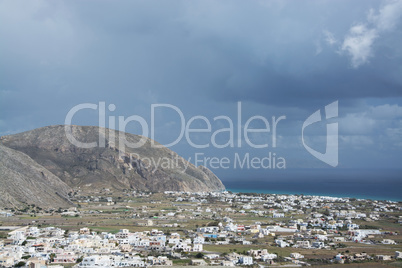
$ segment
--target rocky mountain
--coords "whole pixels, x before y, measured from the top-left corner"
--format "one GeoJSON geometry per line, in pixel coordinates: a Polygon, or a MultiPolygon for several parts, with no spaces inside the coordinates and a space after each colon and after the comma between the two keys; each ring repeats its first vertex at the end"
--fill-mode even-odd
{"type": "Polygon", "coordinates": [[[68,139],[63,125],[41,128],[13,135],[3,136],[0,141],[3,145],[26,154],[71,187],[78,187],[90,189],[96,187],[114,188],[119,190],[126,189],[155,191],[153,192],[170,190],[179,191],[217,191],[226,189],[221,181],[206,167],[196,167],[169,149],[155,142],[160,148],[151,147],[152,140],[145,137],[97,127],[87,126],[68,126],[74,138],[80,142],[85,143],[95,142],[99,144],[93,148],[81,148],[74,145],[68,139]],[[135,143],[144,138],[145,144],[138,148],[133,149],[127,146],[121,147],[119,141],[123,134],[127,142],[135,143]],[[99,135],[104,143],[99,143],[99,135]]]}
{"type": "Polygon", "coordinates": [[[11,149],[0,144],[0,207],[22,207],[26,204],[34,204],[43,208],[53,207],[55,208],[72,206],[73,205],[68,198],[68,193],[72,189],[57,177],[32,159],[27,155],[21,152],[11,149]]]}

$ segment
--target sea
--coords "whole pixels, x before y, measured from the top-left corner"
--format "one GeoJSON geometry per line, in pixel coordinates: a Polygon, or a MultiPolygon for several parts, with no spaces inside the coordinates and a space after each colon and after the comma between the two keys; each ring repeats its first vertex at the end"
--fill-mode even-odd
{"type": "Polygon", "coordinates": [[[256,193],[279,194],[296,194],[341,197],[347,197],[361,199],[402,201],[402,169],[310,169],[290,169],[279,171],[271,171],[263,176],[253,177],[255,176],[239,177],[221,178],[227,190],[233,192],[256,193]]]}

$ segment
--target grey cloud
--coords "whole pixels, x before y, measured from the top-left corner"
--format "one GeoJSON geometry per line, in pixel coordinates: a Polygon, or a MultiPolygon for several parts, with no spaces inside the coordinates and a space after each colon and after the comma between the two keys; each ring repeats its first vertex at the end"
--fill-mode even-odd
{"type": "MultiPolygon", "coordinates": [[[[62,124],[67,111],[79,103],[105,101],[116,105],[115,115],[139,114],[148,120],[150,105],[157,102],[175,104],[189,117],[199,114],[212,118],[222,114],[235,118],[237,101],[242,101],[246,115],[260,114],[266,116],[286,114],[288,119],[282,125],[280,142],[284,145],[280,149],[297,158],[307,158],[299,139],[302,122],[314,111],[335,100],[340,102],[340,125],[344,144],[364,140],[382,141],[385,149],[400,141],[398,119],[390,115],[400,112],[402,92],[401,63],[402,58],[399,1],[340,1],[158,1],[122,1],[118,3],[107,1],[74,1],[0,1],[0,35],[2,39],[0,63],[0,119],[1,135],[51,124],[62,124]],[[356,122],[362,123],[374,121],[370,128],[358,128],[356,122]],[[392,136],[392,143],[385,138],[392,136]]],[[[160,115],[160,141],[170,141],[178,124],[177,116],[167,113],[160,115]]],[[[96,114],[87,112],[75,117],[76,123],[92,125],[97,124],[96,114]]],[[[342,145],[344,159],[353,159],[351,166],[360,162],[361,151],[354,151],[342,145]]],[[[175,148],[181,154],[190,155],[193,149],[184,143],[175,148]]],[[[325,132],[325,124],[311,132],[313,137],[325,132]]],[[[366,156],[379,150],[367,143],[366,156]]],[[[211,148],[208,152],[212,154],[224,154],[231,151],[218,151],[211,148]]],[[[393,152],[389,157],[402,155],[399,151],[393,152]]],[[[133,127],[129,131],[139,131],[133,127]]]]}

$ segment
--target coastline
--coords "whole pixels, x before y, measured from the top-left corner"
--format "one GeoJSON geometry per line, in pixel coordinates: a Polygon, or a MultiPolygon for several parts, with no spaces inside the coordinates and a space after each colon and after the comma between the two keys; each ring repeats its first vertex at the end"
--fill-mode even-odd
{"type": "Polygon", "coordinates": [[[402,194],[400,190],[402,187],[402,169],[299,169],[289,169],[285,171],[272,171],[263,175],[257,174],[253,176],[223,178],[222,181],[227,189],[233,192],[262,193],[268,194],[309,195],[320,196],[343,197],[362,199],[379,200],[402,201],[402,194]]]}
{"type": "Polygon", "coordinates": [[[226,188],[227,191],[230,191],[234,193],[256,193],[265,194],[288,195],[294,195],[317,196],[326,196],[344,198],[352,198],[368,200],[387,201],[402,202],[402,198],[391,198],[383,196],[362,195],[360,194],[337,194],[321,192],[322,193],[312,192],[297,192],[281,190],[274,190],[254,189],[250,189],[230,188],[226,188]]]}

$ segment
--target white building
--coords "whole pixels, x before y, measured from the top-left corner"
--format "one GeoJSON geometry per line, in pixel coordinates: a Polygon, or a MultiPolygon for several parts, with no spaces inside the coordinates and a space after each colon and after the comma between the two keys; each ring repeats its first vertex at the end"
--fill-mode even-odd
{"type": "Polygon", "coordinates": [[[239,263],[242,265],[253,265],[253,258],[249,256],[241,256],[239,259],[239,263]]]}
{"type": "Polygon", "coordinates": [[[89,268],[102,266],[105,267],[109,267],[111,266],[111,262],[109,257],[108,256],[92,255],[94,256],[84,257],[83,261],[79,264],[79,267],[87,267],[89,268]]]}

